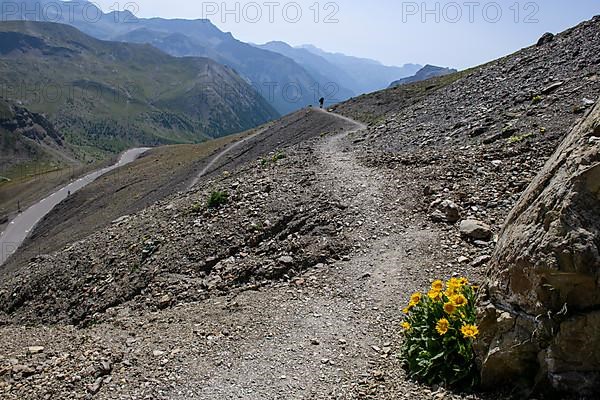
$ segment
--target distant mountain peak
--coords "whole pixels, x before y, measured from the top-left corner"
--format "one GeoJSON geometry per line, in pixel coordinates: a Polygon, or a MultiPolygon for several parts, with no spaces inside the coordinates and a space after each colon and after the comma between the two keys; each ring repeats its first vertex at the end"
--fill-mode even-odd
{"type": "Polygon", "coordinates": [[[310,52],[323,58],[332,64],[344,70],[351,78],[351,82],[345,84],[357,93],[368,93],[386,88],[392,80],[413,75],[423,66],[416,64],[405,64],[401,66],[387,66],[376,60],[346,55],[340,52],[332,53],[323,50],[311,44],[305,44],[297,47],[310,52]]]}
{"type": "Polygon", "coordinates": [[[267,45],[272,45],[283,46],[289,48],[293,48],[293,46],[292,46],[287,43],[283,41],[279,41],[275,40],[274,41],[270,41],[264,44],[267,45]]]}
{"type": "Polygon", "coordinates": [[[394,87],[411,83],[419,82],[425,80],[432,78],[451,74],[457,72],[457,70],[451,68],[435,66],[436,65],[427,64],[412,76],[395,81],[391,83],[390,87],[394,87]]]}

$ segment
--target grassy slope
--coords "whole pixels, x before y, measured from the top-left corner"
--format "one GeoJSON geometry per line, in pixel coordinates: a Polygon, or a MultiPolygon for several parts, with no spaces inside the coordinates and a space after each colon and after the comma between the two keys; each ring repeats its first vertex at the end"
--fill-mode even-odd
{"type": "Polygon", "coordinates": [[[137,144],[153,145],[175,143],[194,143],[213,137],[245,130],[271,119],[278,114],[232,70],[203,58],[177,58],[169,56],[149,46],[107,42],[94,39],[66,25],[31,22],[2,22],[0,26],[0,85],[7,97],[24,100],[25,105],[33,111],[47,114],[72,144],[86,150],[90,146],[106,153],[113,153],[137,144]]]}

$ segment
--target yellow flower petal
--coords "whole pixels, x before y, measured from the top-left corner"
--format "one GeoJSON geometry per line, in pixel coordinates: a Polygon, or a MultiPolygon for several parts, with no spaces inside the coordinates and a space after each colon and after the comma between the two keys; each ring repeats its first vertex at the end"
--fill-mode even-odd
{"type": "Polygon", "coordinates": [[[455,313],[457,309],[457,306],[452,302],[446,302],[443,307],[445,312],[450,315],[455,313]]]}
{"type": "Polygon", "coordinates": [[[422,294],[417,292],[418,293],[414,293],[411,297],[410,303],[413,303],[414,305],[418,304],[421,300],[422,294]]]}
{"type": "Polygon", "coordinates": [[[441,295],[442,295],[441,291],[431,290],[430,292],[429,290],[428,296],[431,300],[436,301],[442,300],[441,299],[441,295]]]}
{"type": "Polygon", "coordinates": [[[464,325],[461,329],[461,331],[464,337],[467,338],[471,339],[475,339],[479,333],[478,327],[475,325],[464,325]]]}
{"type": "Polygon", "coordinates": [[[443,336],[444,335],[448,332],[449,328],[449,322],[448,320],[444,318],[445,319],[440,319],[436,325],[436,330],[439,334],[443,336]]]}
{"type": "Polygon", "coordinates": [[[454,295],[450,297],[451,302],[455,304],[456,306],[461,307],[466,306],[468,303],[468,301],[464,295],[460,294],[456,295],[454,295]]]}

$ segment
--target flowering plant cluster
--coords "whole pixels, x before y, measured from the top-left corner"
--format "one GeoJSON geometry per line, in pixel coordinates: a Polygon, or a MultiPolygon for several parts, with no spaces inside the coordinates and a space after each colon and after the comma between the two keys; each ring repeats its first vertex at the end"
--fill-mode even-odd
{"type": "Polygon", "coordinates": [[[403,310],[406,316],[402,324],[405,339],[402,346],[401,356],[410,376],[429,384],[436,384],[463,389],[470,389],[477,385],[478,378],[473,347],[473,341],[479,333],[476,323],[475,289],[466,278],[453,278],[445,283],[439,280],[435,281],[427,294],[416,293],[412,295],[408,306],[403,310]]]}

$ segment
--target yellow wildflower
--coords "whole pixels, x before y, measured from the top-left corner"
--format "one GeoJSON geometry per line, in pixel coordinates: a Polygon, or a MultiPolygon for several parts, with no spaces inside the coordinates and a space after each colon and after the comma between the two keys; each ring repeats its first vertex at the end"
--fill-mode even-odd
{"type": "Polygon", "coordinates": [[[468,285],[469,283],[468,279],[466,277],[462,277],[458,279],[458,281],[461,285],[462,286],[468,285]]]}
{"type": "Polygon", "coordinates": [[[479,333],[478,327],[475,325],[466,325],[461,328],[461,331],[464,337],[467,338],[475,339],[476,337],[479,333]]]}
{"type": "Polygon", "coordinates": [[[429,290],[428,296],[431,300],[436,301],[442,300],[441,299],[441,295],[442,295],[441,291],[431,290],[430,292],[429,290]]]}
{"type": "Polygon", "coordinates": [[[444,284],[441,280],[437,280],[433,282],[431,287],[431,291],[440,292],[443,290],[444,284]]]}
{"type": "Polygon", "coordinates": [[[455,295],[460,293],[460,289],[462,288],[461,282],[456,278],[451,278],[447,283],[447,290],[446,288],[445,294],[447,297],[451,297],[455,295]]]}
{"type": "Polygon", "coordinates": [[[417,305],[421,300],[422,294],[417,292],[418,293],[416,293],[412,295],[410,300],[410,304],[415,305],[417,305]]]}
{"type": "Polygon", "coordinates": [[[404,331],[407,331],[411,329],[411,327],[410,323],[409,323],[405,321],[404,323],[403,321],[401,325],[404,331]]]}
{"type": "Polygon", "coordinates": [[[457,306],[452,302],[446,302],[443,307],[445,312],[450,315],[455,313],[457,309],[457,306]]]}
{"type": "Polygon", "coordinates": [[[411,310],[412,306],[408,305],[410,306],[408,306],[403,309],[403,313],[405,314],[409,314],[411,310]]]}
{"type": "Polygon", "coordinates": [[[436,326],[436,330],[440,335],[444,335],[448,332],[449,328],[449,322],[448,320],[444,318],[439,320],[436,326]]]}
{"type": "Polygon", "coordinates": [[[450,288],[456,289],[460,289],[463,285],[464,286],[461,279],[457,278],[452,278],[447,282],[447,286],[450,288]]]}
{"type": "Polygon", "coordinates": [[[462,307],[467,305],[468,303],[468,301],[464,295],[460,294],[456,295],[455,295],[450,298],[451,302],[455,304],[458,307],[462,307]]]}

